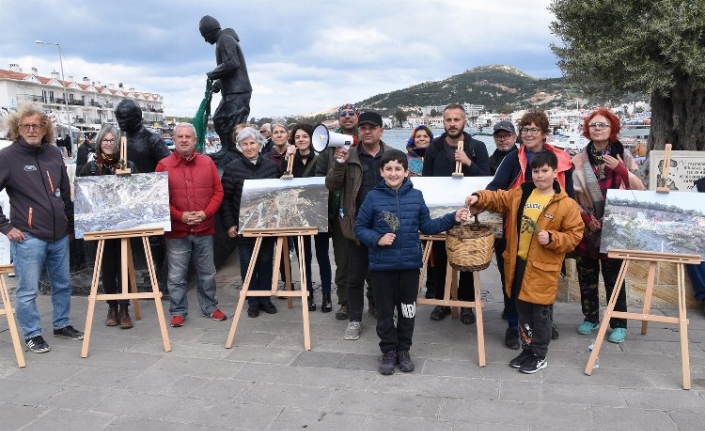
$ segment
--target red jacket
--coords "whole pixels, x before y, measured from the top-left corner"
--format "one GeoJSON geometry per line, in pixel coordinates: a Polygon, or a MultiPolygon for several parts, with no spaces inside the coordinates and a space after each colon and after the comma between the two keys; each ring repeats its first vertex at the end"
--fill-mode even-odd
{"type": "Polygon", "coordinates": [[[192,234],[199,235],[214,235],[215,216],[223,200],[223,188],[215,165],[210,157],[195,152],[188,160],[174,151],[172,154],[160,160],[156,168],[156,172],[168,172],[170,203],[170,212],[172,224],[170,232],[166,232],[166,236],[172,238],[181,238],[192,234]],[[203,211],[207,217],[203,222],[197,225],[187,225],[181,221],[185,211],[203,211]]]}

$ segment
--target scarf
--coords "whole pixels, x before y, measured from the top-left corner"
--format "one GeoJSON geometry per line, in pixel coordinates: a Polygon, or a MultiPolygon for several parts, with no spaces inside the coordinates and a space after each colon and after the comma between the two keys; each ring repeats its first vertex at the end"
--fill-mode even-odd
{"type": "Polygon", "coordinates": [[[117,157],[113,159],[108,155],[104,153],[100,153],[100,155],[95,159],[96,167],[96,175],[102,175],[115,174],[115,171],[118,166],[119,160],[117,157]]]}

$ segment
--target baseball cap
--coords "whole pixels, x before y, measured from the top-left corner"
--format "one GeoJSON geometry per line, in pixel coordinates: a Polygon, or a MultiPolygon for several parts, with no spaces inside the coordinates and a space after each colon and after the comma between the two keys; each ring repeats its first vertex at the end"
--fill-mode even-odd
{"type": "Polygon", "coordinates": [[[509,121],[504,120],[499,122],[494,125],[494,130],[493,135],[498,131],[504,131],[508,132],[512,134],[516,134],[516,131],[514,125],[509,121]]]}
{"type": "Polygon", "coordinates": [[[367,111],[359,115],[358,127],[365,123],[373,125],[378,127],[382,127],[382,117],[378,113],[371,111],[367,111]]]}

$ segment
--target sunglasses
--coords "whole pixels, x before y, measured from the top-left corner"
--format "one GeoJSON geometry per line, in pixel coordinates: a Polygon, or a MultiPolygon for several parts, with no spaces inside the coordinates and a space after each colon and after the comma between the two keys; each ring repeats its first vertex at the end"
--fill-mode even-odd
{"type": "Polygon", "coordinates": [[[341,117],[353,117],[357,114],[353,111],[343,111],[339,113],[340,118],[341,117]]]}

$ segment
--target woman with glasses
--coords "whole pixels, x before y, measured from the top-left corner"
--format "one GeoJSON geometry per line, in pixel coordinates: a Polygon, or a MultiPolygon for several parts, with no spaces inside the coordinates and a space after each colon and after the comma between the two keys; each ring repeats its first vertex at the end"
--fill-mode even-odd
{"type": "MultiPolygon", "coordinates": [[[[586,336],[599,327],[599,302],[598,289],[599,273],[602,272],[607,298],[610,298],[622,263],[621,259],[611,259],[599,252],[606,195],[608,189],[630,189],[643,190],[644,186],[639,176],[639,170],[631,155],[617,138],[620,128],[619,118],[606,108],[599,108],[584,119],[583,135],[590,140],[584,149],[573,158],[574,167],[573,180],[575,191],[575,198],[581,208],[581,215],[585,224],[585,230],[582,241],[576,249],[576,264],[580,289],[582,309],[585,319],[578,327],[577,332],[586,336]]],[[[626,336],[626,319],[611,318],[610,323],[612,330],[607,340],[614,343],[622,343],[626,336]]],[[[626,312],[626,292],[623,284],[615,305],[615,311],[626,312]]]]}
{"type": "MultiPolygon", "coordinates": [[[[85,164],[79,174],[81,176],[114,175],[116,169],[121,168],[120,151],[119,146],[120,132],[117,126],[105,125],[98,134],[96,140],[97,145],[95,159],[85,164]]],[[[121,251],[119,239],[110,239],[105,241],[101,270],[102,285],[104,293],[109,294],[119,293],[119,286],[121,286],[121,251]]],[[[118,326],[122,329],[128,329],[133,327],[128,309],[130,300],[107,300],[109,308],[105,322],[105,326],[118,326]]],[[[128,161],[127,165],[133,172],[137,174],[134,163],[128,161]]]]}

